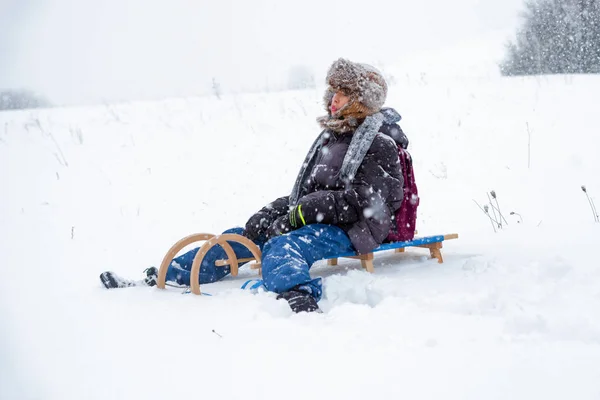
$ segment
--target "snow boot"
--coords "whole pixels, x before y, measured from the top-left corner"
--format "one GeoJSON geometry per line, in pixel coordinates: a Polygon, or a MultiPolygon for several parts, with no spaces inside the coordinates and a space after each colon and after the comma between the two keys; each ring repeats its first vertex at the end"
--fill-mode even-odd
{"type": "Polygon", "coordinates": [[[143,280],[136,281],[123,278],[111,271],[107,271],[100,274],[100,279],[103,284],[107,289],[116,288],[121,288],[139,286],[156,286],[158,277],[158,269],[155,267],[150,267],[144,270],[145,276],[143,280]]]}
{"type": "Polygon", "coordinates": [[[148,286],[154,286],[157,284],[158,274],[158,269],[155,267],[150,267],[143,271],[146,273],[146,277],[144,279],[145,284],[148,286]]]}
{"type": "Polygon", "coordinates": [[[314,297],[307,293],[296,289],[291,289],[291,290],[281,293],[277,297],[277,299],[285,299],[291,307],[292,311],[296,313],[305,312],[322,312],[319,308],[317,302],[314,297]]]}
{"type": "Polygon", "coordinates": [[[103,284],[107,289],[116,288],[120,288],[136,286],[136,282],[129,280],[123,278],[111,271],[107,271],[100,274],[100,279],[103,284]]]}

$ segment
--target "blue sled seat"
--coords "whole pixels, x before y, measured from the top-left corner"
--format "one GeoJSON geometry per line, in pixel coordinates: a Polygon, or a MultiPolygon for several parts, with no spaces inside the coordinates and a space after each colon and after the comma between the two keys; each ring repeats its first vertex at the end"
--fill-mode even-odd
{"type": "Polygon", "coordinates": [[[429,248],[431,257],[438,259],[438,263],[443,263],[443,258],[441,254],[442,242],[446,240],[457,239],[459,234],[448,234],[446,235],[437,235],[418,238],[408,241],[385,243],[376,248],[371,253],[360,255],[354,252],[351,252],[340,254],[335,257],[328,258],[328,265],[337,265],[338,258],[351,258],[360,259],[362,267],[364,268],[369,272],[374,272],[373,260],[374,258],[374,253],[389,250],[396,250],[396,252],[404,252],[405,248],[412,247],[429,248]]]}

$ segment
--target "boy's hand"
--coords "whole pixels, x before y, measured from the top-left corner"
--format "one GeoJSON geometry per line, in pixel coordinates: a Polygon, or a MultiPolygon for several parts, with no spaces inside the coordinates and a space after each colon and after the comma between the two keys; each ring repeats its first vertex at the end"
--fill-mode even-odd
{"type": "Polygon", "coordinates": [[[296,229],[296,228],[292,226],[290,222],[290,218],[288,214],[286,214],[277,218],[269,227],[267,230],[266,235],[268,239],[285,234],[292,231],[296,229]]]}
{"type": "Polygon", "coordinates": [[[266,232],[269,227],[271,223],[269,215],[263,212],[259,211],[251,217],[247,222],[245,226],[244,236],[254,241],[262,234],[266,232]]]}

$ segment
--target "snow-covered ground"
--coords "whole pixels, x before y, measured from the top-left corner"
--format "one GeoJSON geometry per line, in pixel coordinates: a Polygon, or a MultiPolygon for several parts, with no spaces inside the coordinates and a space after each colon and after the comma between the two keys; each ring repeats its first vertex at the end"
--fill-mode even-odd
{"type": "Polygon", "coordinates": [[[336,268],[317,263],[312,274],[325,277],[324,314],[295,314],[271,293],[252,294],[238,288],[254,275],[251,270],[202,288],[213,296],[182,295],[178,289],[135,288],[109,291],[100,286],[99,273],[108,269],[136,279],[147,266],[158,265],[170,245],[192,232],[218,232],[241,224],[268,201],[288,193],[305,153],[319,131],[314,118],[323,113],[320,103],[322,89],[216,98],[175,99],[162,102],[0,113],[0,399],[167,399],[196,397],[215,399],[362,399],[366,398],[455,399],[596,399],[600,397],[600,270],[599,266],[600,224],[594,222],[582,184],[600,207],[598,112],[600,108],[600,76],[565,76],[530,78],[418,78],[398,75],[387,102],[405,116],[401,125],[409,136],[421,201],[418,229],[421,235],[459,232],[461,238],[444,243],[445,264],[429,260],[427,250],[412,249],[403,254],[377,253],[374,274],[364,272],[356,260],[342,260],[336,268]],[[484,204],[493,189],[508,224],[497,233],[474,201],[484,204]]]}

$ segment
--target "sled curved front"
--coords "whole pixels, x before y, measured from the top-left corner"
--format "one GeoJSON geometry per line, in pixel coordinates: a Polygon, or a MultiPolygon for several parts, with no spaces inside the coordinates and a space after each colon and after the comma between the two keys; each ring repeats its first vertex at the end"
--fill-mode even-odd
{"type": "Polygon", "coordinates": [[[169,250],[163,259],[159,269],[157,283],[157,287],[161,289],[165,289],[166,285],[166,276],[168,268],[170,264],[177,254],[185,247],[192,243],[204,240],[210,240],[216,236],[213,234],[201,233],[197,233],[185,237],[174,244],[169,250]]]}
{"type": "Polygon", "coordinates": [[[198,251],[194,258],[190,274],[190,291],[197,295],[201,295],[199,277],[200,267],[205,256],[212,247],[219,244],[224,250],[228,258],[225,262],[218,263],[217,266],[230,266],[232,275],[236,276],[238,272],[239,261],[246,262],[256,260],[257,264],[254,268],[260,268],[260,262],[262,255],[261,251],[256,244],[244,236],[236,234],[224,234],[215,236],[206,241],[198,251]],[[232,242],[236,242],[245,246],[252,254],[254,258],[250,259],[246,258],[238,261],[238,259],[228,241],[232,242]]]}

